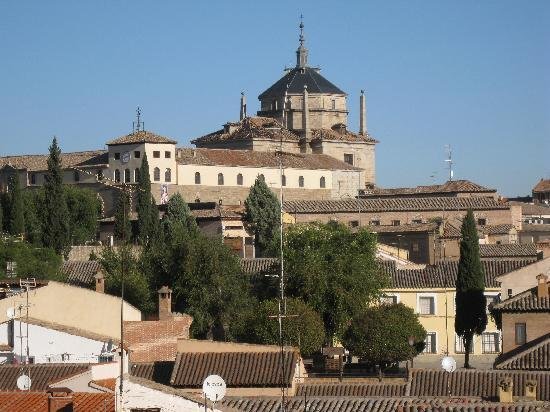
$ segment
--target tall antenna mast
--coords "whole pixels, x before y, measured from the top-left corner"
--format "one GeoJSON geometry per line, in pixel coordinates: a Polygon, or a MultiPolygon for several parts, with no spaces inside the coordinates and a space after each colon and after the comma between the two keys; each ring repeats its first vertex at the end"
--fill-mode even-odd
{"type": "Polygon", "coordinates": [[[144,124],[141,120],[141,110],[139,106],[138,105],[136,112],[136,121],[133,122],[133,133],[141,131],[144,131],[144,124]]]}
{"type": "Polygon", "coordinates": [[[447,145],[445,145],[445,146],[447,153],[447,159],[445,159],[445,163],[446,161],[448,165],[449,175],[449,181],[452,181],[453,177],[453,170],[452,166],[453,166],[452,154],[451,145],[449,144],[447,145]]]}

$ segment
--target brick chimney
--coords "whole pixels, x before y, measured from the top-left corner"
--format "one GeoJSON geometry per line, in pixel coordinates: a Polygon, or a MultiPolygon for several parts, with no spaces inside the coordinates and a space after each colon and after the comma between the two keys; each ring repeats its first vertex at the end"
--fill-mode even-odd
{"type": "Polygon", "coordinates": [[[548,280],[548,276],[541,273],[541,274],[537,275],[536,280],[537,278],[537,295],[539,299],[542,298],[548,298],[549,296],[548,283],[547,285],[548,280]]]}
{"type": "Polygon", "coordinates": [[[498,388],[499,402],[506,403],[513,402],[513,382],[510,377],[506,377],[500,380],[498,384],[498,388]]]}
{"type": "Polygon", "coordinates": [[[96,292],[101,293],[105,293],[104,275],[102,270],[100,268],[97,273],[94,275],[95,281],[95,288],[96,292]]]}
{"type": "Polygon", "coordinates": [[[164,320],[171,319],[173,315],[171,309],[171,298],[172,290],[167,286],[163,286],[158,290],[159,298],[159,313],[158,311],[159,320],[164,320]]]}
{"type": "Polygon", "coordinates": [[[527,380],[525,383],[525,389],[524,396],[530,400],[536,400],[537,394],[537,381],[533,380],[527,380]]]}
{"type": "Polygon", "coordinates": [[[73,398],[71,393],[69,389],[65,388],[61,388],[57,389],[52,389],[48,391],[48,411],[58,411],[73,410],[73,398]]]}

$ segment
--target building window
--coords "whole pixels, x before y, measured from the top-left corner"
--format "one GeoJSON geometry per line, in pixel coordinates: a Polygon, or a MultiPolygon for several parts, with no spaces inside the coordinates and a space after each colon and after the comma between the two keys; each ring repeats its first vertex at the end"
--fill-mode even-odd
{"type": "Polygon", "coordinates": [[[119,169],[115,169],[114,174],[114,178],[115,182],[120,182],[120,171],[119,169]]]}
{"type": "Polygon", "coordinates": [[[75,182],[79,182],[80,180],[80,176],[79,172],[75,170],[74,173],[74,180],[75,182]]]}
{"type": "Polygon", "coordinates": [[[437,353],[436,338],[436,332],[428,332],[426,336],[426,338],[424,342],[425,343],[425,347],[423,353],[428,353],[433,354],[437,353]]]}
{"type": "MultiPolygon", "coordinates": [[[[460,354],[464,354],[465,352],[464,341],[462,337],[457,335],[455,335],[455,353],[460,354]]],[[[474,341],[472,337],[472,341],[470,349],[470,354],[474,354],[474,341]]]]}
{"type": "Polygon", "coordinates": [[[498,303],[499,299],[499,298],[498,294],[492,294],[490,295],[486,295],[486,310],[488,314],[490,305],[498,303]]]}
{"type": "Polygon", "coordinates": [[[171,152],[169,151],[165,151],[165,158],[171,158],[171,152]]]}
{"type": "Polygon", "coordinates": [[[140,180],[140,169],[138,168],[136,168],[134,172],[134,178],[135,182],[139,182],[140,180]]]}
{"type": "Polygon", "coordinates": [[[435,297],[433,296],[420,296],[418,299],[418,310],[421,315],[434,315],[435,313],[435,297]]]}
{"type": "Polygon", "coordinates": [[[106,352],[107,353],[101,353],[98,357],[98,363],[105,363],[112,362],[114,358],[114,355],[110,353],[106,352]]]}
{"type": "Polygon", "coordinates": [[[160,181],[160,169],[157,167],[155,167],[154,170],[154,181],[160,181]]]}
{"type": "Polygon", "coordinates": [[[224,185],[224,177],[222,173],[219,173],[218,176],[218,185],[224,185]]]}
{"type": "Polygon", "coordinates": [[[380,224],[380,220],[371,220],[369,223],[369,225],[374,226],[379,226],[380,224]]]}
{"type": "Polygon", "coordinates": [[[120,154],[119,152],[115,152],[114,154],[114,158],[115,160],[119,160],[120,158],[120,154]]]}
{"type": "Polygon", "coordinates": [[[237,185],[243,185],[243,175],[239,173],[237,176],[237,185]]]}
{"type": "Polygon", "coordinates": [[[30,183],[32,184],[36,184],[36,175],[35,173],[31,173],[30,176],[30,183]]]}
{"type": "Polygon", "coordinates": [[[140,158],[141,153],[139,152],[141,151],[134,151],[134,158],[140,158]]]}
{"type": "Polygon", "coordinates": [[[160,151],[153,151],[153,158],[160,158],[160,151]]]}
{"type": "Polygon", "coordinates": [[[380,304],[388,304],[386,305],[396,304],[398,303],[398,299],[397,295],[389,295],[385,294],[380,297],[380,304]]]}
{"type": "Polygon", "coordinates": [[[522,345],[526,343],[526,323],[516,323],[515,326],[515,344],[518,345],[522,345]]]}
{"type": "Polygon", "coordinates": [[[415,252],[419,252],[419,242],[417,241],[412,241],[412,251],[415,252]]]}
{"type": "Polygon", "coordinates": [[[331,105],[332,110],[335,110],[336,108],[336,101],[337,100],[333,99],[332,98],[331,105]]]}
{"type": "Polygon", "coordinates": [[[348,164],[352,165],[354,164],[353,159],[353,154],[344,154],[344,162],[348,164]]]}
{"type": "Polygon", "coordinates": [[[195,180],[194,178],[195,184],[201,184],[201,176],[199,172],[195,172],[195,180]]]}
{"type": "Polygon", "coordinates": [[[64,354],[61,354],[61,358],[62,362],[65,362],[70,360],[70,354],[66,353],[62,353],[64,354]]]}
{"type": "Polygon", "coordinates": [[[320,188],[324,188],[326,187],[326,183],[325,178],[323,175],[320,179],[320,188]]]}
{"type": "Polygon", "coordinates": [[[132,180],[131,179],[130,169],[125,169],[124,174],[124,179],[126,183],[128,183],[132,180]]]}
{"type": "Polygon", "coordinates": [[[169,168],[168,167],[165,171],[165,182],[171,182],[171,169],[169,168]]]}
{"type": "Polygon", "coordinates": [[[351,228],[355,228],[359,226],[359,221],[355,220],[351,220],[353,221],[349,221],[349,225],[351,228]]]}
{"type": "Polygon", "coordinates": [[[412,222],[414,224],[420,224],[422,223],[422,219],[413,219],[412,222]]]}
{"type": "Polygon", "coordinates": [[[281,178],[281,180],[282,178],[281,183],[283,187],[286,186],[286,175],[282,175],[281,178]]]}
{"type": "Polygon", "coordinates": [[[392,220],[392,226],[400,226],[400,220],[392,220]]]}
{"type": "Polygon", "coordinates": [[[485,226],[487,224],[487,220],[484,218],[478,218],[477,220],[477,224],[480,226],[485,226]]]}
{"type": "Polygon", "coordinates": [[[508,298],[511,298],[513,295],[513,290],[511,289],[507,289],[507,294],[508,298]]]}
{"type": "Polygon", "coordinates": [[[496,353],[500,353],[499,342],[499,332],[487,332],[482,334],[482,352],[487,354],[496,353]]]}
{"type": "Polygon", "coordinates": [[[304,178],[303,176],[299,176],[299,187],[304,187],[304,178]]]}

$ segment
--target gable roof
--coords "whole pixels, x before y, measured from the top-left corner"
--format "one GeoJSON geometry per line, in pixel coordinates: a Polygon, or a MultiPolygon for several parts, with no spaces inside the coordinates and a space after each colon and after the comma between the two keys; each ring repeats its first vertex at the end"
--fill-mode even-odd
{"type": "Polygon", "coordinates": [[[541,179],[535,186],[533,189],[534,194],[535,193],[540,192],[545,192],[550,191],[550,179],[541,179]]]}
{"type": "MultiPolygon", "coordinates": [[[[63,168],[77,167],[81,168],[90,167],[106,167],[108,164],[108,153],[103,150],[93,151],[71,152],[61,154],[61,163],[63,168]]],[[[28,171],[47,171],[47,165],[48,155],[22,155],[20,156],[8,156],[0,157],[0,168],[6,166],[10,166],[16,169],[20,170],[24,169],[28,171]]]]}
{"type": "Polygon", "coordinates": [[[174,140],[154,133],[149,131],[143,131],[139,130],[131,133],[114,139],[108,142],[107,141],[107,145],[121,145],[128,144],[151,143],[159,143],[174,144],[178,143],[174,140]]]}
{"type": "MultiPolygon", "coordinates": [[[[30,368],[30,374],[32,381],[31,389],[34,391],[44,391],[48,388],[49,384],[54,382],[86,371],[90,368],[89,364],[65,363],[56,364],[52,363],[50,364],[32,364],[27,366],[30,368]]],[[[16,382],[21,373],[20,365],[0,365],[0,391],[18,391],[16,382]]]]}
{"type": "Polygon", "coordinates": [[[493,305],[493,310],[501,312],[550,312],[550,298],[546,297],[539,298],[537,294],[538,285],[532,288],[509,298],[503,301],[493,305]]]}
{"type": "Polygon", "coordinates": [[[271,272],[275,271],[279,266],[279,259],[275,258],[244,258],[240,260],[241,265],[241,269],[244,274],[255,275],[260,273],[271,272]]]}
{"type": "Polygon", "coordinates": [[[479,244],[480,252],[480,256],[484,258],[493,257],[535,257],[538,255],[537,250],[535,244],[516,244],[479,244]]]}
{"type": "Polygon", "coordinates": [[[495,360],[494,367],[496,369],[519,370],[541,370],[550,371],[550,333],[547,333],[512,350],[504,354],[502,354],[495,360]]]}
{"type": "Polygon", "coordinates": [[[286,91],[288,94],[302,94],[305,85],[309,94],[334,94],[345,95],[347,94],[329,81],[319,73],[319,69],[308,67],[297,67],[290,70],[271,86],[258,96],[260,100],[270,97],[282,97],[286,91]]]}
{"type": "Polygon", "coordinates": [[[62,263],[61,272],[66,275],[68,283],[71,283],[81,285],[92,285],[95,281],[94,275],[95,276],[101,268],[100,262],[96,260],[79,261],[75,260],[69,260],[62,263]]]}
{"type": "Polygon", "coordinates": [[[537,204],[527,203],[516,201],[509,201],[508,204],[516,206],[521,206],[522,210],[522,215],[534,215],[538,216],[545,215],[550,215],[550,205],[541,204],[539,203],[537,204]]]}
{"type": "Polygon", "coordinates": [[[310,154],[292,153],[284,152],[280,154],[276,154],[272,152],[264,152],[248,150],[216,149],[202,149],[178,148],[177,153],[177,160],[178,164],[187,164],[209,166],[219,165],[235,167],[279,168],[279,156],[282,156],[282,163],[284,168],[331,170],[362,170],[328,155],[322,154],[310,154]]]}
{"type": "MultiPolygon", "coordinates": [[[[208,352],[206,353],[178,353],[170,381],[172,385],[179,387],[196,388],[201,387],[204,379],[211,374],[217,374],[224,377],[227,387],[276,387],[280,385],[280,374],[281,356],[280,352],[222,352],[216,353],[208,352]]],[[[298,360],[298,354],[295,350],[285,354],[285,367],[286,375],[284,379],[285,385],[291,386],[296,364],[298,360]]]]}
{"type": "Polygon", "coordinates": [[[488,188],[468,180],[454,180],[452,181],[448,181],[442,184],[424,185],[413,187],[385,188],[376,187],[370,191],[365,193],[365,197],[394,196],[431,194],[446,193],[495,193],[497,189],[488,188]]]}

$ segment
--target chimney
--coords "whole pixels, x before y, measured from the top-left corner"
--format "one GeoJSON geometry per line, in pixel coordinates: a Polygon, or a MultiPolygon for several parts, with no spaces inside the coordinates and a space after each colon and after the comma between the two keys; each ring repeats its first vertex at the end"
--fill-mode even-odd
{"type": "Polygon", "coordinates": [[[240,118],[241,122],[245,117],[246,119],[246,98],[244,92],[241,92],[240,109],[240,118]]]}
{"type": "Polygon", "coordinates": [[[52,389],[48,391],[48,411],[58,411],[73,410],[73,398],[69,389],[65,388],[60,388],[56,389],[52,389]]]}
{"type": "Polygon", "coordinates": [[[104,276],[102,269],[99,269],[97,273],[94,275],[95,281],[95,288],[96,292],[101,293],[105,293],[104,276]]]}
{"type": "Polygon", "coordinates": [[[513,382],[510,377],[506,377],[500,380],[498,384],[498,388],[499,402],[504,403],[508,403],[513,402],[513,382]]]}
{"type": "Polygon", "coordinates": [[[527,380],[525,383],[525,390],[524,394],[525,398],[528,398],[528,400],[535,401],[537,397],[537,381],[533,380],[527,380]]]}
{"type": "Polygon", "coordinates": [[[307,144],[309,141],[311,136],[309,118],[308,95],[307,89],[307,85],[304,85],[303,93],[302,116],[302,123],[303,135],[307,144]]]}
{"type": "Polygon", "coordinates": [[[159,320],[166,320],[172,318],[171,303],[171,296],[172,290],[168,286],[164,286],[158,290],[159,298],[159,310],[158,314],[159,320]]]}
{"type": "Polygon", "coordinates": [[[360,118],[359,135],[363,135],[367,134],[366,111],[366,107],[364,90],[361,90],[360,101],[360,118]]]}
{"type": "Polygon", "coordinates": [[[541,274],[537,275],[536,280],[537,278],[537,295],[539,299],[544,298],[548,298],[549,296],[548,283],[547,285],[548,280],[548,276],[541,273],[541,274]]]}

